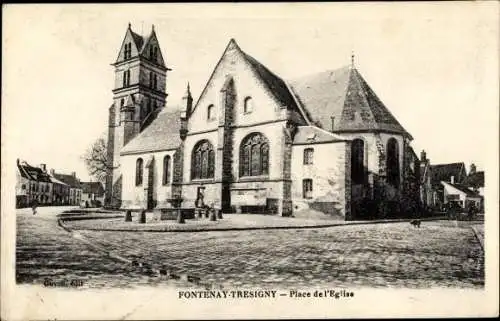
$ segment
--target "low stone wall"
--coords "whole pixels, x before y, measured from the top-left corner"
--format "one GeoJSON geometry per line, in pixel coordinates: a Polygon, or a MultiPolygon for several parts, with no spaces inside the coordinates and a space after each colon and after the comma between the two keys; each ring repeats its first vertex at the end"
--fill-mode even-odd
{"type": "Polygon", "coordinates": [[[326,214],[327,215],[337,217],[343,217],[342,213],[336,207],[337,203],[333,202],[320,202],[317,201],[309,203],[309,207],[314,210],[322,212],[326,214]]]}

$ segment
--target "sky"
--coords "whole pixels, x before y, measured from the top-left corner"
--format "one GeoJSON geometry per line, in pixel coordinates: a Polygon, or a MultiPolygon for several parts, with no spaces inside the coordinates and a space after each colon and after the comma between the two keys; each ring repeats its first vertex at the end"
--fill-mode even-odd
{"type": "Polygon", "coordinates": [[[388,108],[414,138],[412,145],[418,156],[423,148],[433,163],[464,162],[468,168],[472,161],[481,169],[498,165],[498,5],[493,3],[454,2],[450,3],[406,3],[226,4],[164,4],[8,5],[3,7],[2,50],[2,158],[13,164],[18,157],[32,164],[44,163],[60,172],[76,172],[82,181],[90,179],[80,155],[99,137],[107,132],[108,109],[112,102],[114,71],[110,64],[115,61],[129,22],[136,33],[147,35],[154,24],[164,59],[171,69],[167,77],[168,108],[179,104],[188,82],[196,100],[230,39],[234,38],[239,46],[285,80],[348,65],[354,51],[356,68],[388,108]]]}

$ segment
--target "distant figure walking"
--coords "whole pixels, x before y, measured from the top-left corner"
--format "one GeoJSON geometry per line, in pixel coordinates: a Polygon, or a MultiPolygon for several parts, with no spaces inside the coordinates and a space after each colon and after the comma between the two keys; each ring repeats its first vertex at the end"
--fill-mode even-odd
{"type": "Polygon", "coordinates": [[[32,206],[33,215],[37,214],[37,211],[38,203],[36,199],[34,201],[33,199],[32,206]]]}

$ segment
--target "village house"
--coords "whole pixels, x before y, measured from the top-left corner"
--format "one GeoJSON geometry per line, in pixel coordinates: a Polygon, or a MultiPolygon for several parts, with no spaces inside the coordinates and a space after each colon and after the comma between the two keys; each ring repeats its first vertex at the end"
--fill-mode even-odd
{"type": "Polygon", "coordinates": [[[16,207],[23,207],[30,206],[35,201],[40,205],[48,205],[52,203],[52,183],[46,169],[46,165],[42,164],[38,167],[33,166],[24,161],[17,159],[16,164],[17,168],[16,175],[16,207]]]}
{"type": "Polygon", "coordinates": [[[84,203],[86,207],[101,207],[104,203],[104,188],[102,182],[80,182],[82,189],[82,199],[81,197],[82,204],[84,203]]]}
{"type": "Polygon", "coordinates": [[[76,172],[72,172],[70,175],[57,173],[55,171],[51,171],[51,175],[56,179],[61,182],[69,186],[69,194],[67,198],[67,205],[80,205],[82,197],[82,188],[79,180],[76,176],[76,172]]]}
{"type": "Polygon", "coordinates": [[[195,207],[201,204],[212,205],[226,212],[276,213],[285,217],[303,209],[314,209],[331,216],[339,216],[347,220],[369,217],[382,217],[414,211],[420,205],[420,163],[410,145],[412,138],[372,90],[355,66],[354,55],[350,65],[297,79],[284,80],[240,48],[234,39],[230,40],[195,102],[188,84],[181,106],[165,106],[167,68],[154,29],[146,37],[136,34],[129,24],[115,64],[115,87],[113,91],[113,103],[109,109],[108,158],[113,164],[106,181],[106,202],[108,206],[130,209],[160,210],[169,207],[171,198],[182,198],[182,207],[195,207]]]}
{"type": "Polygon", "coordinates": [[[50,171],[50,178],[53,184],[53,205],[69,205],[70,203],[70,191],[71,187],[67,184],[59,180],[54,176],[55,172],[53,168],[50,171]]]}
{"type": "Polygon", "coordinates": [[[475,204],[476,208],[482,208],[482,196],[472,187],[468,185],[468,181],[474,181],[475,164],[472,164],[472,172],[473,174],[470,179],[467,174],[465,165],[462,161],[455,163],[431,165],[432,177],[432,184],[437,196],[436,203],[443,207],[447,207],[452,203],[459,205],[462,209],[467,209],[471,202],[475,204]]]}
{"type": "Polygon", "coordinates": [[[480,209],[482,205],[482,196],[468,188],[462,184],[455,184],[443,181],[441,183],[443,187],[443,199],[445,205],[455,204],[459,207],[463,209],[468,209],[473,203],[476,209],[480,209]]]}

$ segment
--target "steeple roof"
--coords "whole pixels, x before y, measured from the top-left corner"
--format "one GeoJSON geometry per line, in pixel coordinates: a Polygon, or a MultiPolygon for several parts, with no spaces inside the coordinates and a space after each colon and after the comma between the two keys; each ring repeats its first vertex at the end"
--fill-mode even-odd
{"type": "Polygon", "coordinates": [[[164,60],[155,31],[153,26],[149,35],[143,36],[133,31],[129,22],[129,24],[119,53],[115,63],[118,63],[122,61],[124,57],[123,55],[124,47],[125,43],[132,41],[136,47],[132,52],[132,57],[136,56],[140,56],[145,58],[150,61],[154,61],[158,66],[166,67],[164,60]],[[151,58],[147,49],[152,41],[158,48],[157,55],[157,59],[151,58]]]}
{"type": "Polygon", "coordinates": [[[403,134],[411,138],[410,134],[406,131],[377,96],[358,71],[353,65],[331,70],[292,80],[290,86],[297,98],[307,111],[315,125],[327,130],[331,130],[333,121],[333,128],[335,132],[378,130],[403,134]]]}

